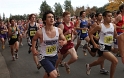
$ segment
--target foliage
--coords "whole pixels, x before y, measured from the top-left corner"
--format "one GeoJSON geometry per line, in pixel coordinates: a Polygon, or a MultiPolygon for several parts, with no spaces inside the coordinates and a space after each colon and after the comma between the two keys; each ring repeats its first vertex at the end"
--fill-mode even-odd
{"type": "Polygon", "coordinates": [[[46,1],[47,0],[43,1],[42,2],[42,3],[40,7],[40,15],[39,15],[41,18],[44,13],[45,12],[49,10],[51,10],[52,12],[52,10],[51,6],[48,5],[46,1]]]}

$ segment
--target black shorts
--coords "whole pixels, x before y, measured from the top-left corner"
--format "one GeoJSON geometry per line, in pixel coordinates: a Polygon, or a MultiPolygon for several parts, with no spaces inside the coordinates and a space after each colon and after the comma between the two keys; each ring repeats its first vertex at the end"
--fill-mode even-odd
{"type": "MultiPolygon", "coordinates": [[[[92,43],[90,39],[89,43],[91,46],[91,52],[95,52],[94,53],[98,51],[99,49],[98,48],[94,48],[93,44],[92,43]]],[[[97,45],[98,43],[98,41],[94,39],[94,40],[96,43],[97,45]]]]}
{"type": "Polygon", "coordinates": [[[98,51],[98,55],[101,56],[103,55],[103,52],[110,52],[111,50],[111,48],[112,46],[100,44],[100,49],[98,51]]]}
{"type": "Polygon", "coordinates": [[[14,45],[17,40],[18,42],[18,39],[10,39],[9,41],[9,45],[14,45]]]}

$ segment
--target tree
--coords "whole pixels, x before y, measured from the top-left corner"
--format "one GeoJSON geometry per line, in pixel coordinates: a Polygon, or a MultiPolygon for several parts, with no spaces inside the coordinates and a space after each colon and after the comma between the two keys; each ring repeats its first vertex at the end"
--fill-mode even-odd
{"type": "Polygon", "coordinates": [[[55,3],[54,5],[54,9],[55,15],[60,16],[62,16],[63,12],[63,11],[62,7],[60,3],[55,3]]]}
{"type": "Polygon", "coordinates": [[[107,4],[109,3],[106,4],[102,7],[101,7],[96,10],[97,13],[102,13],[107,10],[104,8],[109,5],[107,4]]]}
{"type": "Polygon", "coordinates": [[[5,21],[5,14],[3,12],[3,21],[5,21]]]}
{"type": "Polygon", "coordinates": [[[67,11],[71,13],[71,15],[72,15],[76,14],[74,12],[73,6],[72,8],[71,1],[69,0],[65,0],[64,3],[64,7],[65,11],[67,11]]]}
{"type": "Polygon", "coordinates": [[[80,12],[84,10],[84,6],[80,7],[76,7],[75,14],[76,16],[80,16],[80,12]]]}
{"type": "Polygon", "coordinates": [[[105,10],[111,11],[118,10],[118,8],[123,2],[124,4],[124,0],[109,0],[109,2],[108,6],[104,7],[107,9],[105,10]]]}
{"type": "Polygon", "coordinates": [[[47,4],[46,0],[44,1],[42,1],[42,3],[40,7],[40,15],[39,15],[41,18],[44,13],[45,12],[49,10],[50,10],[52,11],[51,7],[47,4]]]}

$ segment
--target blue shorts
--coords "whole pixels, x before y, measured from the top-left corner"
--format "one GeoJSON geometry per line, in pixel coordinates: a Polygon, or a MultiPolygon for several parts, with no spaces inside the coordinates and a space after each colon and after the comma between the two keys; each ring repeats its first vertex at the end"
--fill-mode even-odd
{"type": "Polygon", "coordinates": [[[80,33],[79,38],[81,39],[79,40],[84,40],[88,35],[88,33],[80,33]]]}
{"type": "MultiPolygon", "coordinates": [[[[118,45],[117,44],[117,39],[115,39],[114,44],[118,45]]],[[[119,32],[117,34],[119,35],[123,32],[119,32]]]]}
{"type": "Polygon", "coordinates": [[[40,61],[40,62],[43,67],[48,75],[49,75],[49,73],[56,69],[55,66],[56,62],[58,58],[58,56],[56,55],[52,57],[47,56],[43,57],[45,58],[40,61]]]}

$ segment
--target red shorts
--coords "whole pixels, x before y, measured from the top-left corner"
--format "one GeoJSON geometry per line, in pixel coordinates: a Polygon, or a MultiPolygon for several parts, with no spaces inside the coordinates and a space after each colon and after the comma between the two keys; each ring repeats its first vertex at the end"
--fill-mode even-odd
{"type": "Polygon", "coordinates": [[[67,53],[67,51],[73,47],[74,47],[74,46],[73,42],[67,42],[67,44],[62,47],[59,51],[62,55],[63,54],[67,53]]]}

